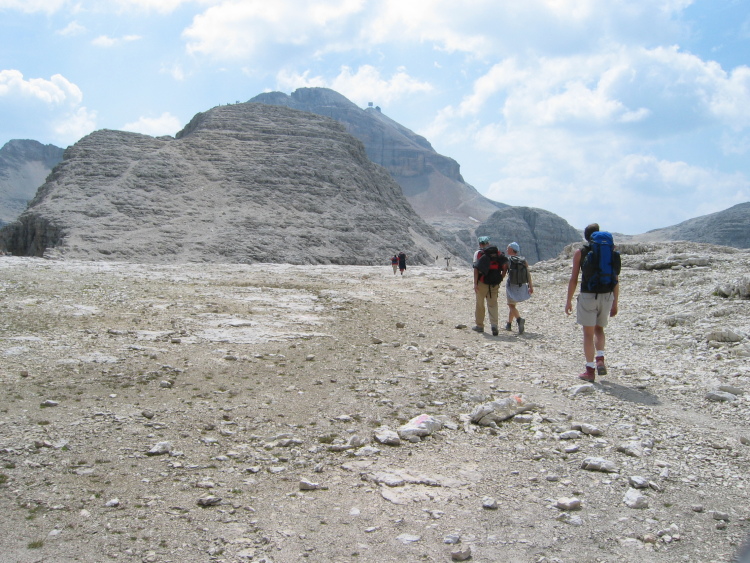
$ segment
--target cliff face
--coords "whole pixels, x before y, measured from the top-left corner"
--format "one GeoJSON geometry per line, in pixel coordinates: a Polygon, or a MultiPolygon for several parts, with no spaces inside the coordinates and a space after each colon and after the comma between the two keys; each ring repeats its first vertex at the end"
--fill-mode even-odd
{"type": "Polygon", "coordinates": [[[452,229],[472,228],[489,217],[494,211],[506,205],[486,199],[462,179],[459,165],[455,160],[437,153],[426,139],[387,117],[377,108],[362,109],[337,92],[323,88],[301,88],[289,95],[279,92],[265,93],[252,98],[250,102],[289,107],[330,117],[344,124],[348,132],[361,140],[370,159],[385,168],[402,188],[405,195],[418,214],[432,225],[452,229]]]}
{"type": "Polygon", "coordinates": [[[155,138],[138,134],[105,130],[92,133],[65,151],[65,157],[38,192],[27,211],[0,232],[0,245],[15,254],[39,256],[53,247],[68,257],[156,262],[263,262],[342,264],[383,264],[395,251],[404,250],[412,263],[430,264],[449,253],[439,241],[439,235],[415,213],[390,175],[367,158],[362,144],[331,119],[291,109],[251,103],[217,107],[197,115],[176,137],[155,138]]]}
{"type": "Polygon", "coordinates": [[[11,140],[0,149],[0,226],[17,218],[24,210],[37,191],[56,164],[62,159],[63,149],[52,145],[45,145],[33,140],[11,140]]]}
{"type": "Polygon", "coordinates": [[[476,231],[477,236],[489,236],[492,244],[496,245],[501,251],[505,251],[508,244],[514,241],[519,243],[522,254],[530,264],[540,261],[555,258],[569,244],[576,242],[583,242],[582,235],[562,218],[550,212],[540,209],[524,207],[511,207],[496,212],[481,226],[476,231]]]}

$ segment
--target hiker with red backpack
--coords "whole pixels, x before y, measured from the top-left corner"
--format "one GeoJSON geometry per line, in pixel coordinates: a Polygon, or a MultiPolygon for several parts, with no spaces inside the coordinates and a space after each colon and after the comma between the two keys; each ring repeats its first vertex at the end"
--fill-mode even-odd
{"type": "Polygon", "coordinates": [[[391,257],[391,263],[394,276],[397,272],[398,268],[399,260],[398,256],[395,254],[391,257]]]}
{"type": "Polygon", "coordinates": [[[565,311],[569,316],[572,311],[572,299],[581,274],[580,290],[577,300],[577,322],[583,328],[583,345],[586,362],[585,371],[578,378],[594,383],[597,375],[607,375],[607,368],[605,362],[605,336],[604,329],[608,323],[608,319],[617,315],[618,310],[619,288],[618,278],[621,265],[619,253],[615,250],[612,234],[600,230],[598,223],[593,223],[584,229],[584,237],[588,243],[576,251],[573,258],[572,273],[569,281],[565,311]]]}
{"type": "Polygon", "coordinates": [[[498,299],[499,287],[507,268],[507,259],[503,253],[499,252],[496,246],[491,246],[487,236],[479,236],[478,240],[480,248],[474,255],[473,269],[474,279],[474,289],[476,298],[475,311],[475,325],[472,330],[484,333],[485,301],[489,315],[492,334],[498,336],[498,299]]]}
{"type": "Polygon", "coordinates": [[[511,242],[508,246],[506,250],[508,257],[508,263],[506,287],[506,297],[509,310],[508,320],[505,327],[507,331],[511,331],[513,320],[517,320],[518,334],[523,334],[525,330],[525,319],[521,317],[516,305],[521,302],[530,298],[534,291],[528,263],[524,257],[520,255],[520,245],[516,242],[511,242]]]}

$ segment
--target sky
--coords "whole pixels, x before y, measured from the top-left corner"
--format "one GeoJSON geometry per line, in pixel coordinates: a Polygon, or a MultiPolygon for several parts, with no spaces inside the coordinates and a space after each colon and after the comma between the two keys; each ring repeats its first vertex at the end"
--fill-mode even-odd
{"type": "Polygon", "coordinates": [[[300,87],[329,87],[365,109],[370,101],[387,116],[428,139],[436,151],[458,161],[464,180],[490,199],[516,206],[538,207],[560,215],[577,229],[597,220],[603,229],[626,234],[642,233],[750,201],[750,2],[744,0],[259,0],[0,0],[0,146],[12,139],[32,139],[66,148],[96,129],[117,129],[153,135],[174,135],[196,114],[218,105],[245,101],[267,90],[289,93],[300,87]]]}

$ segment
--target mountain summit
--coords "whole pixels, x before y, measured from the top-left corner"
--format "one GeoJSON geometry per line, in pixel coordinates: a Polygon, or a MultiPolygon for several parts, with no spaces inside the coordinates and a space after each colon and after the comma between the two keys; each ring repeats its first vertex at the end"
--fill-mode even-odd
{"type": "Polygon", "coordinates": [[[385,168],[402,188],[404,194],[417,213],[430,224],[441,229],[445,227],[451,230],[466,228],[472,229],[490,217],[494,211],[508,206],[485,198],[473,187],[465,182],[460,173],[460,166],[455,160],[437,153],[426,139],[384,115],[377,106],[362,109],[342,95],[328,88],[299,88],[290,95],[279,92],[263,93],[249,101],[272,105],[288,107],[330,117],[344,124],[348,132],[361,140],[370,159],[385,168]]]}

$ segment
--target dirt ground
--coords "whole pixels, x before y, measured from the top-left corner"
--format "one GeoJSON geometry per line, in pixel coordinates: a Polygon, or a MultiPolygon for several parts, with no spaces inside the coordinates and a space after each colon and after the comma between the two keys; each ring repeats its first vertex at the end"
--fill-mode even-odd
{"type": "MultiPolygon", "coordinates": [[[[720,297],[716,285],[739,279],[747,272],[750,254],[741,251],[711,252],[710,265],[696,265],[685,257],[710,255],[705,245],[654,245],[624,259],[620,312],[607,329],[609,374],[588,388],[575,376],[583,369],[580,329],[563,311],[570,263],[567,256],[532,267],[536,293],[521,306],[527,332],[474,333],[470,268],[409,267],[403,277],[384,267],[186,264],[168,266],[0,257],[0,559],[4,562],[138,561],[395,562],[460,560],[510,562],[731,561],[750,530],[750,399],[749,300],[720,297]],[[472,424],[467,418],[479,404],[517,394],[538,407],[491,428],[472,424]],[[423,413],[442,421],[442,428],[415,442],[385,445],[374,438],[385,425],[393,431],[423,413]],[[590,471],[581,467],[591,457],[611,461],[615,472],[590,471]],[[675,258],[682,264],[663,269],[643,269],[643,263],[675,258]],[[638,493],[642,509],[627,506],[625,496],[638,493]],[[709,400],[710,392],[731,393],[732,400],[709,400]]],[[[501,294],[500,313],[502,326],[508,309],[501,294]]]]}

